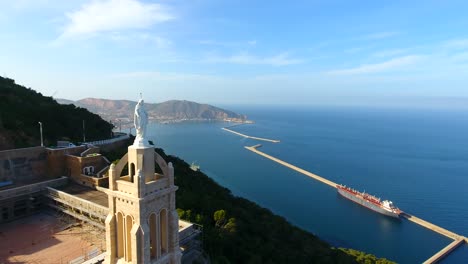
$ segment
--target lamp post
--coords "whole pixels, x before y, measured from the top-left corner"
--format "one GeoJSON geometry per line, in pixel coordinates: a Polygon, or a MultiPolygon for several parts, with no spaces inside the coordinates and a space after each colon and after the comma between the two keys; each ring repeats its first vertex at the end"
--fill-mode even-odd
{"type": "Polygon", "coordinates": [[[84,119],[82,123],[83,131],[83,143],[87,142],[86,141],[85,132],[85,121],[84,119]]]}
{"type": "Polygon", "coordinates": [[[45,146],[43,144],[43,133],[42,126],[42,122],[38,122],[40,127],[40,132],[41,146],[41,147],[45,146]]]}
{"type": "Polygon", "coordinates": [[[113,120],[109,120],[109,122],[112,126],[112,128],[110,132],[110,138],[113,138],[114,136],[113,128],[115,127],[115,126],[112,121],[113,120]]]}

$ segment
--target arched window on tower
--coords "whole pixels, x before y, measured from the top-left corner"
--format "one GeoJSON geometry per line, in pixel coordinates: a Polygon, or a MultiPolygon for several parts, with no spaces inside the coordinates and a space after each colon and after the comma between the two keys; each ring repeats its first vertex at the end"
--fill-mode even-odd
{"type": "Polygon", "coordinates": [[[158,243],[157,238],[158,240],[157,233],[157,215],[154,213],[152,213],[149,218],[150,239],[150,253],[151,259],[156,259],[157,257],[157,251],[158,243]]]}
{"type": "Polygon", "coordinates": [[[123,258],[124,256],[124,243],[125,245],[124,236],[124,219],[122,213],[118,212],[120,213],[117,213],[117,238],[115,242],[116,242],[116,249],[117,247],[116,256],[118,258],[123,258]]]}
{"type": "Polygon", "coordinates": [[[136,172],[135,171],[135,164],[133,163],[130,164],[130,169],[129,174],[130,182],[134,183],[132,182],[134,182],[134,177],[136,172]]]}
{"type": "Polygon", "coordinates": [[[160,222],[159,220],[160,226],[160,235],[161,251],[161,255],[163,255],[167,253],[168,251],[168,228],[167,211],[166,209],[162,209],[160,212],[160,222]]]}
{"type": "Polygon", "coordinates": [[[125,242],[126,248],[126,255],[125,259],[127,262],[131,262],[132,260],[132,247],[131,230],[133,226],[133,220],[132,216],[128,215],[126,217],[126,233],[125,231],[126,239],[126,244],[125,242]]]}

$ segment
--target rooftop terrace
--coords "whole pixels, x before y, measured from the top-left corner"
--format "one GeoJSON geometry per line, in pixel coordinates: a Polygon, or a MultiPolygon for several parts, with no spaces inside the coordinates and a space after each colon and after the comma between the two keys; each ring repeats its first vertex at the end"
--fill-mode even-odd
{"type": "Polygon", "coordinates": [[[59,190],[78,197],[91,202],[98,204],[102,206],[108,207],[108,197],[106,193],[97,190],[92,188],[80,185],[71,181],[68,184],[60,188],[56,188],[59,190]]]}

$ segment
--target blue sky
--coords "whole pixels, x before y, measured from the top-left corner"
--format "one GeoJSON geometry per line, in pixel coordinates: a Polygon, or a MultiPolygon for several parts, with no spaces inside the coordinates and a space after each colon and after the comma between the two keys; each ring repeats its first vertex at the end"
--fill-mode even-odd
{"type": "Polygon", "coordinates": [[[171,99],[184,99],[219,104],[308,104],[323,103],[348,104],[392,100],[397,102],[402,98],[427,98],[423,101],[459,99],[468,95],[468,1],[286,1],[181,0],[146,1],[140,0],[76,0],[72,1],[52,0],[0,0],[0,75],[9,77],[48,96],[71,99],[90,97],[137,100],[140,91],[149,102],[158,102],[171,99]]]}

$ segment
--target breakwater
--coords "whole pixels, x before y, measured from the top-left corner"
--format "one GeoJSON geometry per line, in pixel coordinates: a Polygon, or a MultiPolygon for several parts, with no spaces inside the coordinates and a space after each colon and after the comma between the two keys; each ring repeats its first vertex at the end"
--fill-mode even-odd
{"type": "MultiPolygon", "coordinates": [[[[454,240],[451,244],[441,250],[423,263],[426,264],[436,263],[449,254],[458,247],[463,244],[468,242],[468,238],[457,234],[431,223],[410,214],[403,211],[402,217],[410,221],[426,228],[430,230],[454,240]]],[[[271,160],[316,180],[325,184],[331,187],[336,188],[337,184],[329,180],[305,170],[289,163],[258,150],[262,145],[258,144],[250,147],[244,147],[248,150],[254,153],[271,160]]]]}
{"type": "MultiPolygon", "coordinates": [[[[281,140],[276,140],[264,138],[256,137],[251,136],[240,133],[230,129],[228,129],[232,127],[233,126],[227,127],[221,128],[224,130],[231,133],[247,138],[257,140],[269,142],[274,143],[279,143],[280,141],[281,140]]],[[[235,124],[234,126],[236,126],[235,124]]]]}
{"type": "Polygon", "coordinates": [[[284,166],[303,174],[314,179],[330,186],[331,187],[336,188],[337,184],[331,181],[312,173],[298,167],[286,162],[274,157],[267,154],[256,149],[262,146],[259,144],[251,147],[244,147],[247,149],[257,154],[266,158],[274,161],[284,166]]]}

